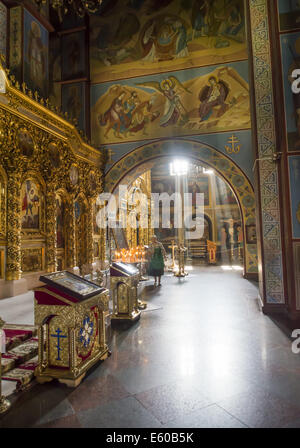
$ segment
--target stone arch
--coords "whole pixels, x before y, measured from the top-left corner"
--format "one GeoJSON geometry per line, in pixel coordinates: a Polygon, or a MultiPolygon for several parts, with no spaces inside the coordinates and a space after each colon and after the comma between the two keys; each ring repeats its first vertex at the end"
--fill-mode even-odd
{"type": "Polygon", "coordinates": [[[257,247],[256,243],[247,241],[247,227],[256,225],[255,204],[255,196],[253,186],[243,170],[228,157],[213,147],[212,146],[191,140],[181,139],[167,139],[144,145],[127,154],[113,165],[107,173],[105,177],[105,187],[106,191],[113,192],[121,182],[124,177],[146,162],[159,158],[170,157],[184,157],[198,161],[203,165],[214,169],[217,173],[230,187],[234,193],[240,207],[243,224],[244,238],[244,275],[250,278],[257,276],[258,270],[258,266],[257,247]]]}

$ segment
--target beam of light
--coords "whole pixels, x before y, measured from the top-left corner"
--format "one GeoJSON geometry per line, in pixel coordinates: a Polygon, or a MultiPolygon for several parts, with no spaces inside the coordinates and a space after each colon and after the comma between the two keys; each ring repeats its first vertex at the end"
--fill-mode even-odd
{"type": "Polygon", "coordinates": [[[189,165],[188,161],[183,159],[175,159],[174,161],[170,163],[170,175],[173,176],[178,176],[187,175],[188,171],[189,165]]]}

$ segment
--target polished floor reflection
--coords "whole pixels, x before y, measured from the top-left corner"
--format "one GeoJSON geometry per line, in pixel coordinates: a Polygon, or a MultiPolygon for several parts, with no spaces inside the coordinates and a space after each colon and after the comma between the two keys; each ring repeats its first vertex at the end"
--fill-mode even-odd
{"type": "Polygon", "coordinates": [[[239,271],[231,271],[218,268],[194,267],[187,278],[179,280],[170,275],[164,276],[162,288],[146,288],[145,297],[149,305],[138,323],[127,330],[113,330],[110,345],[113,356],[93,369],[78,388],[73,390],[54,382],[46,385],[38,385],[21,397],[9,414],[0,421],[0,427],[100,427],[104,428],[137,427],[230,427],[234,428],[253,427],[300,427],[300,356],[292,353],[290,339],[271,319],[260,312],[256,285],[242,278],[239,271]]]}

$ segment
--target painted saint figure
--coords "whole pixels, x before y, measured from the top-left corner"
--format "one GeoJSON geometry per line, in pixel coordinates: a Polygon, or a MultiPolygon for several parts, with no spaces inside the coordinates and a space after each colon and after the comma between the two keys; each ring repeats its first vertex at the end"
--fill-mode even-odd
{"type": "Polygon", "coordinates": [[[112,102],[108,110],[101,116],[99,116],[99,121],[102,126],[108,125],[104,136],[107,137],[109,131],[113,128],[115,132],[114,132],[116,137],[120,138],[120,133],[122,122],[125,123],[125,115],[123,107],[123,102],[126,94],[123,90],[112,102]]]}
{"type": "Polygon", "coordinates": [[[194,4],[192,15],[193,36],[193,40],[198,37],[208,36],[209,30],[209,16],[210,6],[208,0],[197,0],[194,4]]]}
{"type": "Polygon", "coordinates": [[[27,53],[28,61],[30,61],[29,70],[31,82],[38,88],[42,90],[44,89],[45,82],[46,62],[45,51],[41,36],[41,30],[39,25],[34,21],[32,21],[29,36],[28,50],[27,53]]]}
{"type": "Polygon", "coordinates": [[[206,85],[201,91],[199,97],[200,102],[201,102],[199,110],[200,121],[204,121],[208,119],[211,115],[215,107],[219,106],[220,108],[217,115],[218,118],[224,114],[228,110],[228,106],[225,102],[227,97],[229,93],[229,87],[225,82],[221,80],[217,81],[217,79],[213,76],[211,76],[208,81],[210,85],[206,85]]]}

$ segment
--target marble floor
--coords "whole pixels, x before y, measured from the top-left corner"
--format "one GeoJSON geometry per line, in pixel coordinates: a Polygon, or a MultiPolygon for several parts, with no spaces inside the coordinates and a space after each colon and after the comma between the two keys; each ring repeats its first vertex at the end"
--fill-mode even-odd
{"type": "Polygon", "coordinates": [[[110,341],[111,357],[93,369],[78,388],[74,390],[55,382],[44,385],[38,385],[20,398],[12,409],[0,422],[0,427],[51,427],[154,428],[165,427],[214,428],[275,427],[300,427],[300,356],[293,354],[289,337],[269,318],[260,312],[256,284],[243,279],[240,272],[224,271],[219,268],[194,267],[187,279],[179,280],[170,275],[164,276],[162,288],[147,287],[144,291],[144,297],[150,305],[148,311],[143,312],[139,322],[127,330],[113,330],[110,341]]]}

